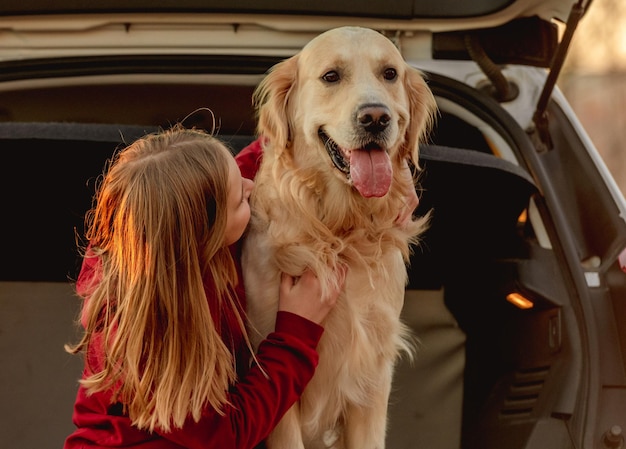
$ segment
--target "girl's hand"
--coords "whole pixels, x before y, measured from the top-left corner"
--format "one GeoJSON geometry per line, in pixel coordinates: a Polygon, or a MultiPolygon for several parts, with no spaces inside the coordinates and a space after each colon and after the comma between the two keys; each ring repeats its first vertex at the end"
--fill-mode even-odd
{"type": "Polygon", "coordinates": [[[396,225],[404,229],[413,219],[413,214],[419,203],[419,199],[417,195],[412,173],[407,161],[405,160],[403,169],[400,175],[401,178],[405,187],[404,194],[404,203],[396,219],[396,225]]]}
{"type": "Polygon", "coordinates": [[[306,270],[300,277],[294,277],[282,272],[279,296],[279,310],[294,313],[320,325],[335,305],[341,289],[342,289],[345,279],[346,269],[342,268],[339,274],[339,281],[336,288],[331,291],[326,297],[322,297],[322,288],[319,280],[312,271],[306,270]]]}

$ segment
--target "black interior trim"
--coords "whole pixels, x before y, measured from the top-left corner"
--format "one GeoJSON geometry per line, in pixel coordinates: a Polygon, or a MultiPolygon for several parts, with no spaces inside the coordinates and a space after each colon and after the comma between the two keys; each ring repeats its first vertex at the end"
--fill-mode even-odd
{"type": "Polygon", "coordinates": [[[520,64],[546,68],[550,66],[559,43],[557,24],[533,16],[514,20],[499,27],[438,33],[433,33],[432,54],[434,59],[449,60],[471,60],[466,41],[469,36],[476,41],[494,63],[499,64],[520,64]]]}
{"type": "MultiPolygon", "coordinates": [[[[74,279],[78,268],[76,243],[82,234],[84,213],[90,208],[96,180],[101,173],[106,160],[119,148],[130,143],[138,137],[158,128],[125,125],[65,123],[0,123],[0,136],[4,159],[0,169],[0,187],[6,194],[4,219],[0,225],[4,257],[7,262],[0,274],[0,281],[50,281],[61,282],[74,279]]],[[[448,256],[471,245],[484,251],[488,248],[504,250],[512,240],[508,232],[514,233],[517,217],[534,190],[532,180],[524,170],[508,162],[481,152],[438,146],[424,146],[422,150],[421,203],[418,214],[434,208],[432,229],[425,236],[425,245],[417,251],[412,264],[423,267],[412,271],[421,275],[411,279],[411,288],[441,281],[448,256]]],[[[251,141],[253,136],[219,136],[236,153],[251,141]]]]}
{"type": "Polygon", "coordinates": [[[159,54],[155,55],[116,55],[44,58],[6,61],[0,61],[0,82],[27,79],[35,79],[99,75],[134,74],[231,74],[255,75],[263,74],[276,63],[281,61],[285,57],[214,55],[184,55],[159,54]]]}

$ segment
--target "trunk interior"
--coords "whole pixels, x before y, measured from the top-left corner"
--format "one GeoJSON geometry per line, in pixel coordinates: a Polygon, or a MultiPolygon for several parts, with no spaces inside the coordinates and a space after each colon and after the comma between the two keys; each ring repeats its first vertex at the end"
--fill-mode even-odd
{"type": "MultiPolygon", "coordinates": [[[[549,447],[546,441],[561,442],[568,439],[564,417],[571,413],[572,385],[576,385],[572,317],[562,309],[567,282],[559,271],[555,251],[540,244],[528,218],[538,191],[525,169],[495,156],[479,129],[443,109],[429,143],[422,148],[419,214],[434,209],[433,222],[412,258],[403,319],[414,328],[420,342],[416,360],[400,362],[390,402],[389,448],[481,449],[549,447]],[[533,299],[534,308],[525,310],[512,306],[504,297],[513,290],[533,299]],[[544,434],[541,446],[532,446],[533,435],[544,434]]],[[[83,234],[83,214],[89,209],[99,173],[113,152],[141,135],[178,122],[215,131],[236,152],[254,138],[254,115],[249,106],[253,86],[242,83],[170,82],[107,82],[19,89],[0,93],[0,142],[4,160],[0,167],[0,187],[8,193],[1,226],[3,257],[10,262],[2,271],[0,298],[2,309],[13,313],[0,315],[0,328],[6,329],[0,352],[12,362],[0,371],[1,384],[15,386],[3,393],[0,429],[13,448],[58,447],[72,430],[72,405],[83,362],[63,352],[63,344],[76,341],[75,321],[80,305],[71,288],[80,266],[76,244],[83,234]]],[[[429,80],[438,99],[463,97],[468,94],[437,76],[429,80]]],[[[489,105],[480,105],[482,117],[498,122],[489,105]]],[[[512,148],[528,144],[514,134],[506,136],[512,148]]]]}

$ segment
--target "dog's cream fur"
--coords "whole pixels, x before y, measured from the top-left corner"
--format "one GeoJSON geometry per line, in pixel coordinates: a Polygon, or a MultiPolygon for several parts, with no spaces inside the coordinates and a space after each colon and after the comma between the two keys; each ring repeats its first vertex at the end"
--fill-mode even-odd
{"type": "Polygon", "coordinates": [[[337,266],[348,266],[344,290],[324,324],[325,332],[318,347],[320,359],[316,372],[299,402],[290,409],[267,441],[271,449],[333,448],[382,449],[385,445],[387,405],[395,362],[402,351],[410,350],[410,335],[399,319],[407,277],[406,267],[411,245],[426,225],[426,219],[419,219],[400,227],[395,221],[404,203],[408,189],[414,189],[413,178],[400,176],[407,160],[417,165],[419,142],[427,132],[436,108],[434,99],[420,72],[407,65],[391,41],[378,32],[358,27],[343,27],[323,33],[304,47],[300,53],[276,65],[262,82],[255,93],[259,116],[258,132],[267,139],[252,199],[253,215],[244,248],[243,265],[254,344],[274,328],[280,271],[299,276],[307,267],[314,271],[327,290],[337,281],[337,266]],[[363,195],[354,187],[350,174],[335,167],[325,147],[328,138],[335,142],[348,162],[351,151],[375,142],[389,155],[393,175],[388,192],[363,195]],[[359,114],[365,108],[373,108],[374,115],[384,111],[384,126],[367,133],[359,114]]]}

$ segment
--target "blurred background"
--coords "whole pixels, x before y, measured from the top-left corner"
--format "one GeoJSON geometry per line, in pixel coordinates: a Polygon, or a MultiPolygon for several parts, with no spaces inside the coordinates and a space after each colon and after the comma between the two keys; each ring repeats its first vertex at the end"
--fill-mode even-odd
{"type": "Polygon", "coordinates": [[[575,34],[562,72],[559,78],[558,85],[569,101],[616,181],[622,192],[626,195],[626,0],[593,0],[589,11],[583,18],[575,34]]]}

